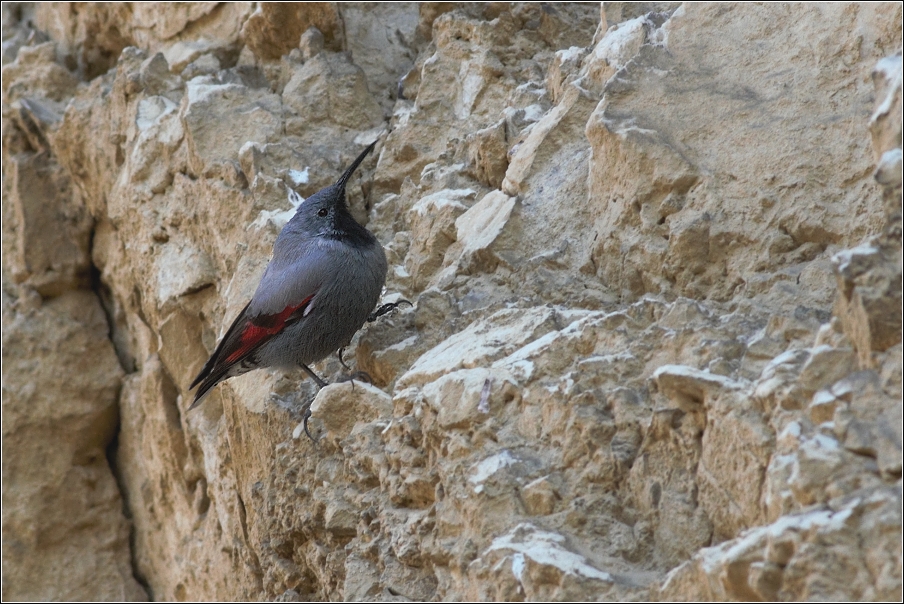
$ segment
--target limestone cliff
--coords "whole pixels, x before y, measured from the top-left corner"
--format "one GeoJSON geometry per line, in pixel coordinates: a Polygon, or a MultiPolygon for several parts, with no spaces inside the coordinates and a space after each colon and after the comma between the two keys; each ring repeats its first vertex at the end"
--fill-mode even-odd
{"type": "MultiPolygon", "coordinates": [[[[2,51],[3,599],[207,600],[623,600],[899,600],[902,592],[902,10],[899,3],[794,6],[657,3],[546,4],[4,3],[2,51]],[[332,181],[364,145],[381,141],[347,188],[354,213],[384,244],[391,265],[384,300],[407,298],[413,306],[362,328],[345,355],[374,381],[334,384],[318,392],[302,372],[255,371],[220,385],[197,411],[188,412],[189,384],[253,289],[291,209],[286,186],[306,197],[332,181]],[[314,444],[302,434],[300,405],[314,397],[314,444]]],[[[333,357],[315,368],[331,381],[345,372],[333,357]]]]}

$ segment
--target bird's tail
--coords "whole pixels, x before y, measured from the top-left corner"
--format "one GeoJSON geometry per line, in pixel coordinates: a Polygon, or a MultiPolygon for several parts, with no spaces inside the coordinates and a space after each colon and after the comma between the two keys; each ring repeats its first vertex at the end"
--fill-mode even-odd
{"type": "Polygon", "coordinates": [[[246,359],[236,364],[221,367],[202,378],[200,374],[192,384],[191,389],[200,381],[193,401],[188,410],[193,409],[199,405],[207,394],[218,384],[227,379],[241,375],[257,368],[257,365],[250,359],[246,359]]]}

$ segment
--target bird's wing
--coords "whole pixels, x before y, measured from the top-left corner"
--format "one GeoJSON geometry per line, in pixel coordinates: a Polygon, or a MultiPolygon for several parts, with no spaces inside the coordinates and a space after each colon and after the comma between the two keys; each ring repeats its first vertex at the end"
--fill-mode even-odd
{"type": "Polygon", "coordinates": [[[274,314],[268,314],[250,315],[246,309],[239,317],[230,331],[224,339],[221,353],[222,363],[231,364],[239,362],[289,325],[301,318],[315,294],[311,294],[297,304],[290,304],[281,311],[274,314]]]}
{"type": "Polygon", "coordinates": [[[191,384],[190,389],[201,384],[189,409],[195,407],[209,390],[222,380],[244,373],[254,367],[242,367],[243,362],[268,341],[288,326],[302,318],[315,295],[311,294],[299,304],[286,307],[283,311],[275,314],[251,316],[248,311],[250,304],[245,307],[233,323],[201,371],[191,384]]]}
{"type": "Polygon", "coordinates": [[[296,258],[282,263],[277,256],[268,266],[252,299],[242,310],[234,321],[201,371],[191,384],[190,389],[200,384],[191,408],[195,406],[208,391],[221,381],[250,369],[237,367],[263,345],[282,331],[308,314],[329,266],[325,252],[311,248],[304,250],[296,250],[296,258]]]}

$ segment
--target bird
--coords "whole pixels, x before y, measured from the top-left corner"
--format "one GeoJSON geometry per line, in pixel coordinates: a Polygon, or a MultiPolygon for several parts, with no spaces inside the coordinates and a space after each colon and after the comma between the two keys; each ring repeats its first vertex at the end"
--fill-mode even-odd
{"type": "MultiPolygon", "coordinates": [[[[235,319],[191,385],[190,390],[198,387],[189,410],[197,407],[212,388],[223,381],[259,368],[303,369],[321,388],[328,385],[308,367],[337,351],[341,362],[341,351],[365,322],[395,309],[399,303],[385,304],[375,311],[384,286],[388,266],[384,250],[374,235],[353,218],[346,205],[345,188],[351,176],[376,145],[376,140],[358,156],[333,185],[324,188],[301,202],[274,242],[273,253],[254,294],[235,319]]],[[[304,428],[310,438],[306,422],[311,415],[309,403],[305,409],[304,428]]],[[[290,200],[300,201],[298,194],[289,189],[290,200]]]]}

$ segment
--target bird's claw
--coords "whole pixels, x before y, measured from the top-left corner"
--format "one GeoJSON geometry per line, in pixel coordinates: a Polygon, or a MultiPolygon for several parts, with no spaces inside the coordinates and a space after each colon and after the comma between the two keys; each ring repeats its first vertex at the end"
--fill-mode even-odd
{"type": "Polygon", "coordinates": [[[345,347],[342,347],[338,349],[337,354],[338,359],[342,367],[347,370],[351,370],[351,368],[344,362],[343,358],[343,354],[345,347]]]}
{"type": "Polygon", "coordinates": [[[367,373],[363,371],[356,371],[349,375],[340,377],[337,381],[337,383],[347,382],[351,382],[354,389],[354,380],[357,379],[366,383],[371,384],[373,383],[371,376],[367,373]]]}
{"type": "Polygon", "coordinates": [[[367,317],[367,322],[374,322],[380,317],[397,309],[402,303],[407,304],[410,306],[414,306],[409,300],[399,300],[398,302],[388,303],[384,304],[381,306],[367,317]]]}
{"type": "Polygon", "coordinates": [[[308,402],[303,406],[303,412],[302,423],[304,432],[313,443],[317,443],[319,440],[314,438],[309,429],[308,422],[312,415],[311,406],[313,402],[313,398],[308,402]]]}
{"type": "MultiPolygon", "coordinates": [[[[312,399],[303,405],[303,415],[302,419],[303,429],[305,433],[314,443],[318,442],[311,433],[308,426],[308,422],[312,415],[311,407],[314,401],[313,397],[312,399]]],[[[340,377],[335,383],[340,383],[350,381],[354,389],[354,380],[358,379],[369,384],[373,383],[370,375],[363,371],[356,371],[348,375],[340,377]]],[[[300,365],[316,382],[319,388],[323,388],[329,384],[321,379],[309,368],[305,365],[300,365]]],[[[342,347],[337,352],[340,362],[342,362],[342,347]]],[[[351,369],[343,363],[342,363],[346,369],[351,369]]]]}

